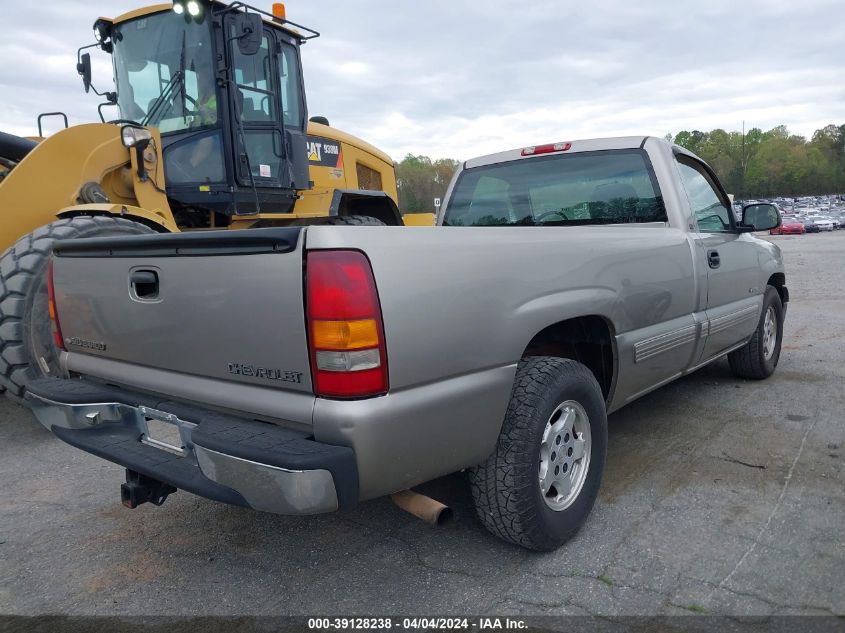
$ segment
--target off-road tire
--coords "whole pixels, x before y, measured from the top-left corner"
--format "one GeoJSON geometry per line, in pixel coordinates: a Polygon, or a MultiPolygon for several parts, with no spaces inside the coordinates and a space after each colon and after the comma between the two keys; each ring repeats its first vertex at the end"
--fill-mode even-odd
{"type": "Polygon", "coordinates": [[[31,380],[42,376],[59,374],[58,355],[53,345],[50,320],[47,309],[46,269],[53,243],[59,240],[104,236],[131,235],[154,233],[150,228],[130,220],[108,216],[80,216],[54,222],[41,227],[21,238],[0,256],[0,392],[4,391],[7,397],[20,404],[24,403],[26,384],[31,380]]]}
{"type": "Polygon", "coordinates": [[[554,357],[525,357],[519,363],[510,401],[494,453],[482,464],[471,469],[468,476],[478,517],[486,529],[501,539],[533,550],[546,551],[555,549],[573,536],[585,521],[595,501],[599,488],[605,461],[607,441],[607,419],[604,399],[598,383],[590,370],[576,361],[554,357]],[[589,418],[591,441],[586,478],[580,491],[568,507],[558,511],[551,509],[544,498],[539,479],[538,458],[545,427],[555,409],[564,401],[574,401],[581,405],[589,418]]]}
{"type": "Polygon", "coordinates": [[[767,286],[764,298],[762,310],[757,327],[748,343],[742,347],[728,354],[729,365],[735,376],[742,378],[759,380],[767,378],[773,374],[778,363],[782,342],[784,318],[784,308],[777,290],[772,286],[767,286]],[[773,353],[767,359],[765,352],[765,328],[766,316],[771,306],[774,312],[777,331],[773,353]]]}
{"type": "Polygon", "coordinates": [[[351,215],[346,216],[331,216],[326,222],[326,224],[333,225],[362,226],[385,226],[384,222],[371,216],[351,215]]]}

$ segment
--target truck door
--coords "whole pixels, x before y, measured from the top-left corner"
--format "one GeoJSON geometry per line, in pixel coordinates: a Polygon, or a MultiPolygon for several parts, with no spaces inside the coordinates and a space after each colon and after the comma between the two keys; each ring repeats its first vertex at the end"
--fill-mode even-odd
{"type": "Polygon", "coordinates": [[[753,247],[745,236],[738,232],[728,198],[712,173],[704,164],[686,155],[678,155],[677,160],[679,172],[697,223],[698,232],[695,236],[697,254],[704,262],[708,281],[706,311],[706,321],[703,332],[704,344],[700,361],[704,361],[740,343],[754,331],[759,317],[764,288],[759,288],[759,267],[753,247]]]}
{"type": "Polygon", "coordinates": [[[269,188],[308,189],[307,157],[305,139],[305,110],[297,45],[293,39],[265,26],[259,50],[255,55],[243,55],[234,40],[230,42],[231,64],[231,108],[239,122],[232,126],[233,144],[236,149],[236,178],[240,185],[269,188]]]}

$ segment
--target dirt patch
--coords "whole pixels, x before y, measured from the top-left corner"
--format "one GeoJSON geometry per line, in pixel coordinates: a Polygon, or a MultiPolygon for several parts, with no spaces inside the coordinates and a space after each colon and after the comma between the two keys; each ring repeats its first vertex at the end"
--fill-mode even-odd
{"type": "Polygon", "coordinates": [[[85,581],[84,586],[87,593],[99,593],[105,591],[113,591],[117,588],[136,583],[150,583],[166,577],[172,572],[172,563],[162,560],[154,551],[145,551],[145,552],[132,555],[128,560],[121,562],[106,565],[96,574],[85,581]]]}

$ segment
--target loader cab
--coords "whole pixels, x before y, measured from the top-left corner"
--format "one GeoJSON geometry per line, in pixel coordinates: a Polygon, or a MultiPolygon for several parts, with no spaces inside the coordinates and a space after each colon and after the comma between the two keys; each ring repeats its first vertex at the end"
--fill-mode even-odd
{"type": "Polygon", "coordinates": [[[238,3],[234,5],[192,0],[130,13],[110,23],[97,22],[112,53],[120,119],[160,129],[167,195],[175,212],[183,211],[183,223],[202,227],[206,222],[195,211],[209,211],[218,218],[225,216],[291,212],[299,190],[310,188],[306,144],[307,113],[302,78],[299,47],[306,37],[283,26],[283,21],[238,3]]]}

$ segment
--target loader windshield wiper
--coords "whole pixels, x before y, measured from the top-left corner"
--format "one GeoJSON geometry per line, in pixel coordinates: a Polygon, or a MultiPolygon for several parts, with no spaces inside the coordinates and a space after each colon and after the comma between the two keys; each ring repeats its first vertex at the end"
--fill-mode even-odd
{"type": "Polygon", "coordinates": [[[165,105],[171,102],[177,90],[184,94],[184,74],[181,70],[176,72],[167,84],[162,92],[152,105],[149,110],[146,116],[141,123],[142,126],[157,125],[166,111],[165,105]]]}
{"type": "Polygon", "coordinates": [[[157,125],[160,121],[166,111],[165,104],[172,102],[177,93],[181,94],[181,109],[183,113],[185,112],[186,100],[185,83],[186,57],[186,34],[183,29],[181,47],[179,68],[165,87],[164,91],[158,97],[151,107],[144,120],[141,125],[146,126],[150,124],[157,125]]]}

